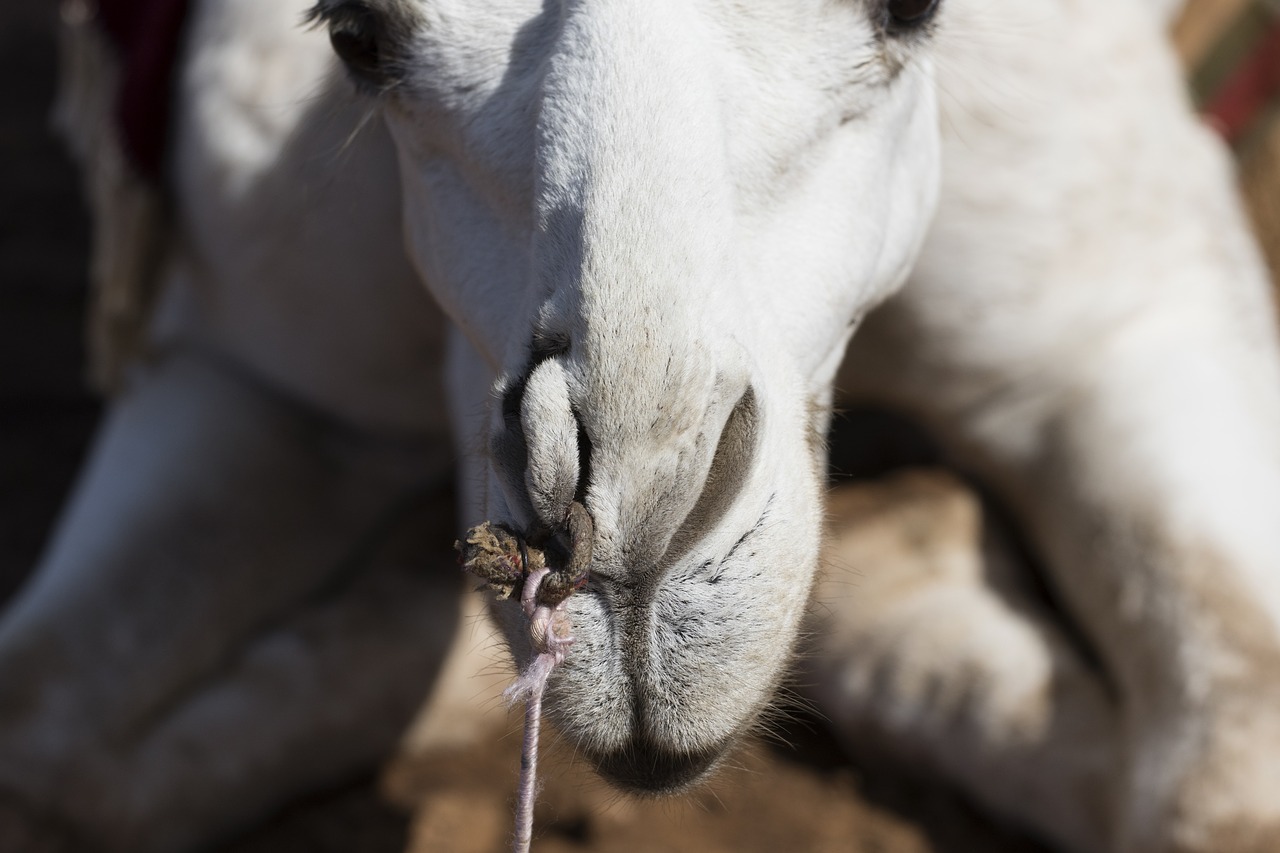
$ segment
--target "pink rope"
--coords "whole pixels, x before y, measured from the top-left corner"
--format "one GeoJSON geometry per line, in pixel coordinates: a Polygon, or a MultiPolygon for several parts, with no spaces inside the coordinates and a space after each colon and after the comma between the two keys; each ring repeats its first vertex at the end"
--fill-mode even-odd
{"type": "Polygon", "coordinates": [[[530,572],[525,580],[521,596],[522,607],[530,622],[530,638],[534,656],[526,668],[504,694],[509,703],[525,701],[525,719],[513,849],[517,853],[528,853],[531,844],[536,793],[538,748],[543,697],[548,679],[555,667],[563,662],[573,641],[564,599],[553,607],[537,603],[538,591],[550,571],[546,567],[530,572]]]}
{"type": "Polygon", "coordinates": [[[483,580],[501,601],[512,598],[519,589],[522,608],[529,622],[532,659],[504,695],[510,704],[525,700],[525,725],[513,847],[515,853],[528,853],[531,843],[537,779],[537,758],[542,707],[547,682],[555,667],[563,662],[574,641],[565,601],[586,584],[593,551],[594,524],[584,505],[575,501],[568,508],[563,526],[569,540],[569,554],[556,572],[547,567],[547,553],[530,545],[525,537],[505,525],[486,522],[469,530],[465,540],[455,543],[462,568],[483,580]]]}

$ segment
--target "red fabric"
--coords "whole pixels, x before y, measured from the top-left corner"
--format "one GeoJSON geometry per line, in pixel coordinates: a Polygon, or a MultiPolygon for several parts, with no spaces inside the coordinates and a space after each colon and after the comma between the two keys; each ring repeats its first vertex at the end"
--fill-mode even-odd
{"type": "Polygon", "coordinates": [[[98,0],[98,20],[117,48],[123,65],[123,78],[116,105],[118,125],[124,149],[141,175],[154,181],[159,180],[166,149],[170,122],[174,71],[181,44],[183,26],[189,7],[189,0],[98,0]]]}
{"type": "Polygon", "coordinates": [[[1280,90],[1280,23],[1269,31],[1256,48],[1232,75],[1207,105],[1206,112],[1225,137],[1233,143],[1240,139],[1280,90]]]}

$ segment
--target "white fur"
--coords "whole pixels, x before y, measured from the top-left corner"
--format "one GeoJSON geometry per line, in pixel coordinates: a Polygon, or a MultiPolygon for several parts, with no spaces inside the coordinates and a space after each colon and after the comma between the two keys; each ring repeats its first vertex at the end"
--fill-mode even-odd
{"type": "MultiPolygon", "coordinates": [[[[1064,601],[1100,652],[1106,680],[1082,660],[1053,615],[1028,604],[1022,567],[997,548],[897,585],[893,572],[836,602],[817,651],[815,696],[850,740],[873,736],[947,775],[989,805],[1071,849],[1128,851],[1274,849],[1280,728],[1272,698],[1280,583],[1277,355],[1265,279],[1233,193],[1225,155],[1189,112],[1156,8],[1147,3],[949,0],[936,40],[878,41],[863,3],[371,0],[378,14],[398,14],[399,81],[380,97],[355,97],[320,33],[296,29],[303,3],[200,3],[184,68],[174,182],[178,226],[155,335],[166,354],[118,401],[77,497],[34,582],[0,624],[0,677],[23,699],[0,706],[0,785],[82,827],[109,848],[146,852],[191,845],[377,753],[406,706],[406,673],[438,668],[457,604],[451,576],[375,595],[357,584],[329,604],[362,615],[378,600],[396,619],[354,618],[341,629],[369,642],[350,655],[307,628],[333,562],[446,462],[445,419],[456,432],[465,518],[556,525],[581,487],[597,525],[592,585],[571,602],[578,644],[551,686],[551,710],[561,729],[612,777],[633,787],[672,788],[695,779],[756,716],[785,668],[818,560],[823,431],[841,352],[860,319],[903,284],[926,234],[942,161],[940,212],[910,283],[859,331],[842,382],[850,391],[914,408],[1014,506],[1064,601]],[[447,411],[439,387],[444,332],[416,288],[424,284],[450,319],[447,411]],[[262,740],[228,736],[274,714],[262,740]],[[941,153],[932,74],[936,64],[944,130],[941,153]],[[290,677],[289,702],[269,686],[290,677]]],[[[528,654],[517,613],[496,608],[517,660],[528,654]]]]}
{"type": "MultiPolygon", "coordinates": [[[[584,487],[597,532],[591,586],[569,603],[577,640],[573,656],[552,682],[549,708],[569,736],[602,763],[636,764],[610,771],[640,787],[667,787],[672,780],[645,778],[650,752],[714,757],[752,721],[783,671],[816,565],[821,471],[813,437],[824,429],[832,366],[853,321],[904,279],[929,218],[936,180],[936,125],[925,43],[879,37],[859,4],[815,6],[801,15],[755,4],[579,3],[546,6],[521,0],[497,5],[434,3],[418,8],[408,75],[383,98],[387,122],[400,153],[410,254],[433,293],[497,375],[500,395],[529,370],[534,335],[565,340],[569,348],[536,366],[520,398],[522,436],[495,414],[490,443],[517,445],[513,462],[494,452],[496,489],[467,518],[560,524],[576,488],[584,487]],[[750,435],[726,448],[732,503],[713,526],[697,527],[695,511],[731,410],[751,388],[750,435]],[[575,414],[590,442],[590,480],[580,484],[575,414]]],[[[500,616],[519,658],[526,653],[520,616],[510,607],[500,616]]],[[[454,405],[480,407],[489,388],[472,383],[454,405]]]]}
{"type": "MultiPolygon", "coordinates": [[[[955,4],[939,43],[946,134],[943,203],[921,261],[902,294],[868,322],[851,349],[844,387],[907,407],[936,427],[938,436],[1012,506],[1044,562],[1049,583],[1096,649],[1106,675],[1089,671],[1052,618],[1015,612],[999,619],[1025,639],[999,643],[934,643],[943,653],[910,661],[880,652],[884,640],[847,647],[844,663],[853,671],[884,666],[979,699],[953,716],[894,730],[903,743],[931,742],[930,758],[1004,812],[1045,827],[1078,850],[1270,850],[1280,843],[1280,723],[1275,689],[1280,641],[1280,540],[1275,523],[1280,497],[1280,370],[1270,286],[1233,188],[1228,152],[1191,113],[1172,51],[1143,10],[1121,4],[1036,2],[1005,10],[996,28],[981,4],[955,4]],[[1002,661],[1030,655],[1054,661],[1024,703],[1001,707],[1002,661]],[[981,719],[984,730],[1012,732],[1016,716],[1047,700],[1055,724],[1032,737],[982,741],[955,729],[981,719]],[[1062,781],[1061,791],[1106,792],[1105,797],[1028,798],[1045,774],[1062,781]]],[[[827,695],[852,727],[884,728],[898,699],[827,695]]],[[[939,619],[907,617],[911,604],[879,599],[878,617],[923,644],[939,619]]],[[[950,610],[969,608],[971,595],[995,604],[1008,596],[989,580],[956,586],[950,610]]]]}

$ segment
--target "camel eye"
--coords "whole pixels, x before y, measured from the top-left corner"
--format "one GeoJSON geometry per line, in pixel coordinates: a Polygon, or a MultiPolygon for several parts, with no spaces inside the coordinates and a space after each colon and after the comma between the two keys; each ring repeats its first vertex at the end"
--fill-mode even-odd
{"type": "Polygon", "coordinates": [[[887,9],[893,23],[902,26],[914,26],[922,23],[929,19],[938,6],[939,0],[888,0],[887,9]]]}
{"type": "Polygon", "coordinates": [[[375,83],[381,79],[379,46],[376,31],[376,24],[370,12],[362,9],[334,25],[330,31],[330,39],[334,50],[353,74],[366,82],[375,83]]]}
{"type": "Polygon", "coordinates": [[[327,23],[331,43],[336,53],[358,83],[378,89],[385,87],[391,80],[384,41],[384,25],[375,10],[359,0],[323,0],[310,13],[311,19],[327,23]]]}

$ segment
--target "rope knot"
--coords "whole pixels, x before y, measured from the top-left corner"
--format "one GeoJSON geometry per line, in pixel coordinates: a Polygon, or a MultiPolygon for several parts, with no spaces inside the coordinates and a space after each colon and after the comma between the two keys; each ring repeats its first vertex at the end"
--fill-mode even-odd
{"type": "Polygon", "coordinates": [[[582,504],[574,500],[566,515],[563,532],[568,540],[567,548],[541,527],[523,536],[506,525],[487,522],[471,529],[464,540],[455,544],[462,567],[486,583],[500,601],[518,597],[529,624],[530,643],[533,653],[530,662],[504,694],[509,703],[526,701],[525,728],[514,846],[516,853],[528,852],[532,835],[532,817],[535,794],[538,735],[540,724],[542,700],[549,677],[556,666],[564,662],[574,639],[566,606],[569,596],[586,585],[591,563],[595,524],[582,504]]]}
{"type": "Polygon", "coordinates": [[[534,655],[526,669],[503,694],[511,705],[522,699],[540,699],[554,667],[563,663],[574,640],[571,631],[571,623],[565,608],[568,597],[551,606],[540,601],[540,594],[552,573],[544,567],[529,574],[524,580],[521,603],[530,624],[530,640],[534,655]]]}
{"type": "Polygon", "coordinates": [[[594,541],[594,523],[582,503],[574,501],[567,512],[562,533],[568,541],[566,548],[559,537],[539,525],[523,536],[506,524],[487,522],[470,529],[465,539],[454,543],[463,569],[480,578],[502,601],[520,596],[527,615],[532,618],[528,603],[524,601],[526,587],[536,574],[539,579],[533,586],[538,604],[554,607],[585,586],[588,579],[594,541]],[[552,569],[551,564],[559,565],[559,569],[552,569]]]}

